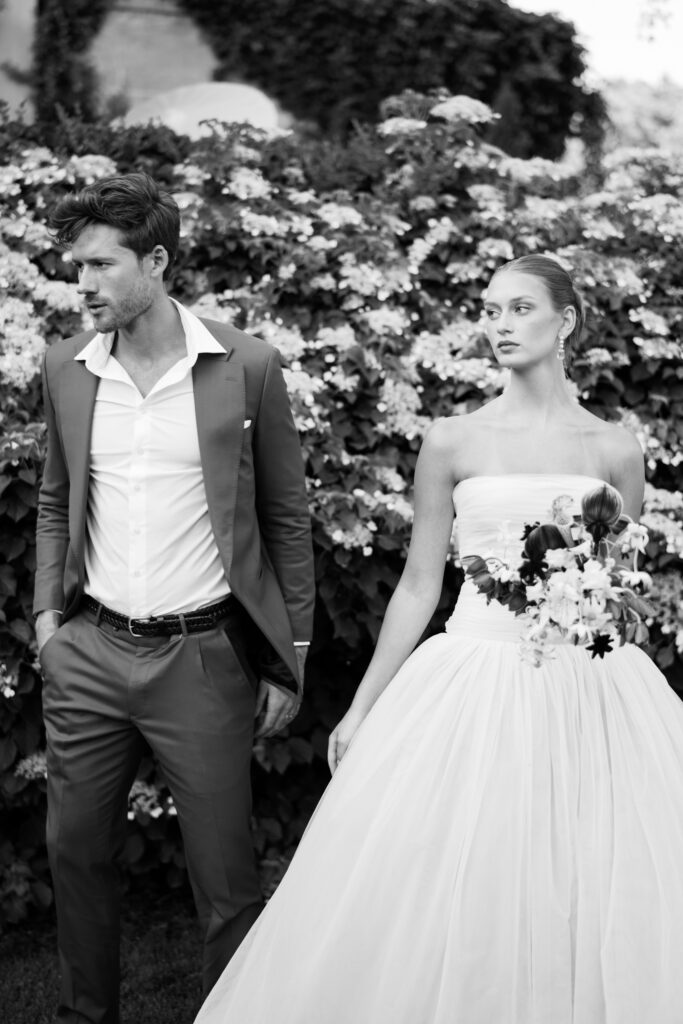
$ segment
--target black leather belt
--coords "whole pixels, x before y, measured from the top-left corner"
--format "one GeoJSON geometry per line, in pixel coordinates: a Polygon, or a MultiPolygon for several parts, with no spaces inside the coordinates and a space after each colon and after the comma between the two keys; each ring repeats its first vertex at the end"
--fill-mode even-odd
{"type": "Polygon", "coordinates": [[[86,610],[96,616],[98,621],[104,621],[118,629],[128,631],[132,636],[145,637],[168,636],[183,633],[194,633],[212,629],[222,620],[231,615],[239,606],[232,594],[220,601],[188,613],[138,618],[128,617],[108,608],[88,595],[83,595],[81,605],[86,610]]]}

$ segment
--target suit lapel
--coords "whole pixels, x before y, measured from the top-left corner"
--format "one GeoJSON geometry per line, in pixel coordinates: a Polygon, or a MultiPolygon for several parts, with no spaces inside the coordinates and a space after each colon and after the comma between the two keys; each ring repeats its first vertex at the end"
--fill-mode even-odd
{"type": "Polygon", "coordinates": [[[239,467],[243,444],[246,406],[244,368],[239,364],[229,360],[230,352],[225,355],[200,354],[193,369],[193,387],[200,454],[210,518],[226,574],[229,578],[233,552],[233,525],[238,486],[239,467]]]}
{"type": "Polygon", "coordinates": [[[76,555],[81,565],[84,548],[86,512],[87,507],[92,421],[99,378],[87,370],[82,362],[71,359],[62,366],[59,377],[59,384],[57,417],[60,425],[63,446],[69,473],[70,489],[70,526],[76,555]]]}

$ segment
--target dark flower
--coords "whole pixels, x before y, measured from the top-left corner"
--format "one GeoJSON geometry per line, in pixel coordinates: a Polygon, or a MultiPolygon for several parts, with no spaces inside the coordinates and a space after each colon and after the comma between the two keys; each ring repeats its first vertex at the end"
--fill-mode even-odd
{"type": "Polygon", "coordinates": [[[540,526],[540,524],[537,520],[534,524],[526,523],[525,522],[522,534],[520,540],[525,541],[529,535],[536,527],[540,526]]]}
{"type": "Polygon", "coordinates": [[[593,540],[596,549],[601,542],[619,522],[623,509],[623,499],[616,489],[606,483],[588,492],[582,498],[581,514],[583,523],[593,540]]]}
{"type": "Polygon", "coordinates": [[[556,524],[543,524],[534,527],[530,530],[526,538],[523,551],[523,556],[537,572],[541,568],[545,554],[549,550],[569,547],[566,537],[556,524]]]}
{"type": "Polygon", "coordinates": [[[598,657],[603,658],[605,654],[611,652],[613,640],[611,636],[603,634],[598,634],[595,638],[592,644],[588,645],[587,649],[592,653],[592,657],[598,657]]]}

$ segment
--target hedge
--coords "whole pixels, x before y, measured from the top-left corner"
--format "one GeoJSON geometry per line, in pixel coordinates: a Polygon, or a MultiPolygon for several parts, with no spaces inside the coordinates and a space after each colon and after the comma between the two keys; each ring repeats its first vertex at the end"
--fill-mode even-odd
{"type": "MultiPolygon", "coordinates": [[[[140,164],[170,185],[183,213],[183,242],[173,292],[197,312],[231,322],[278,345],[306,458],[319,596],[307,694],[302,713],[287,734],[257,745],[255,752],[255,836],[266,888],[272,888],[299,838],[326,779],[324,759],[327,734],[347,706],[372,649],[384,608],[401,571],[410,534],[412,473],[421,438],[435,416],[465,413],[500,391],[506,376],[490,358],[480,322],[481,293],[495,267],[516,254],[549,251],[572,267],[589,303],[589,327],[572,371],[577,396],[595,413],[630,426],[642,443],[647,463],[646,522],[652,534],[646,563],[655,580],[650,652],[678,693],[683,691],[681,434],[683,430],[682,289],[678,260],[683,234],[683,157],[652,150],[620,151],[609,157],[600,191],[590,192],[585,176],[543,159],[515,159],[481,140],[493,116],[488,107],[468,97],[406,93],[385,102],[379,126],[358,126],[345,146],[233,126],[217,127],[212,136],[193,144],[168,132],[93,130],[67,123],[68,155],[36,144],[36,129],[10,121],[0,124],[0,419],[0,816],[0,919],[11,923],[51,901],[44,846],[45,777],[38,669],[30,621],[36,497],[44,439],[37,374],[45,345],[85,324],[69,263],[55,250],[44,223],[55,198],[104,174],[133,167],[136,145],[143,151],[140,164]]],[[[184,883],[184,865],[173,803],[149,758],[131,795],[128,842],[121,858],[127,877],[161,870],[171,886],[184,883]]],[[[461,575],[455,551],[446,568],[442,600],[429,631],[440,629],[457,593],[461,575]]]]}

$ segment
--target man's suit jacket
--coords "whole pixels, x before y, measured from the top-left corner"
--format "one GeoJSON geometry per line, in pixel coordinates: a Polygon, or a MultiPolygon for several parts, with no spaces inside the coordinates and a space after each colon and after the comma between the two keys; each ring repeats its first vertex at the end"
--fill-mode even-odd
{"type": "MultiPolygon", "coordinates": [[[[200,452],[211,524],[230,588],[268,642],[268,650],[282,671],[274,677],[295,689],[298,675],[293,642],[311,640],[314,597],[314,581],[310,524],[301,451],[277,354],[271,346],[227,325],[204,319],[204,324],[225,349],[225,354],[200,354],[192,372],[200,452]]],[[[39,498],[34,613],[50,608],[62,609],[64,622],[76,612],[83,592],[91,429],[98,379],[75,357],[96,334],[91,331],[54,343],[46,353],[43,374],[45,413],[48,426],[48,448],[39,498]]]]}

